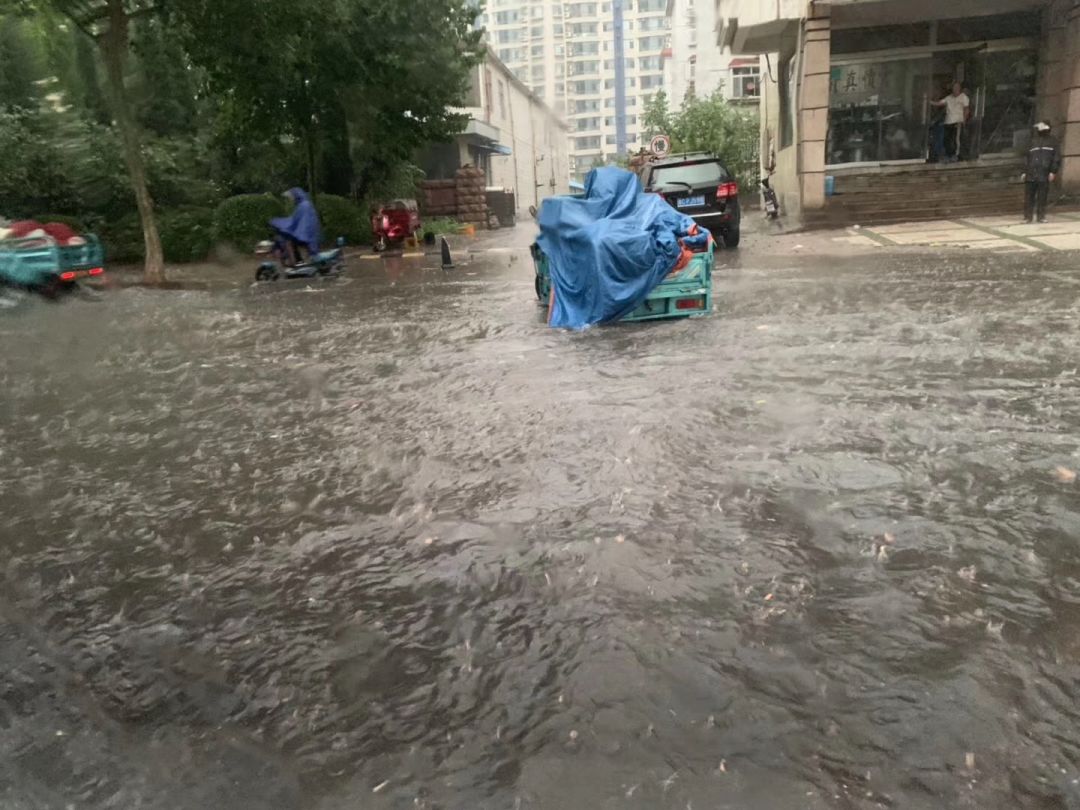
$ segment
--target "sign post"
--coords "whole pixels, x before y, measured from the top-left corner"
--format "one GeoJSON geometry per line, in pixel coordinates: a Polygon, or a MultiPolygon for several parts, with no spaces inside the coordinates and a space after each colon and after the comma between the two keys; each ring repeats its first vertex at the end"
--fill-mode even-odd
{"type": "Polygon", "coordinates": [[[650,152],[658,158],[664,158],[669,154],[671,147],[670,138],[666,135],[660,134],[653,137],[650,143],[650,152]]]}

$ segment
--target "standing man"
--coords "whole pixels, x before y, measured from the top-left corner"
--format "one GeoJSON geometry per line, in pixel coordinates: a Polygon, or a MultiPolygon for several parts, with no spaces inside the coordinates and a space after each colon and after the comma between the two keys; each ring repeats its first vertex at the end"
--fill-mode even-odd
{"type": "Polygon", "coordinates": [[[954,82],[951,93],[938,101],[931,102],[932,106],[945,107],[944,136],[945,157],[943,162],[955,162],[959,161],[961,129],[970,116],[970,100],[960,82],[954,82]]]}
{"type": "Polygon", "coordinates": [[[1051,137],[1051,126],[1045,122],[1040,122],[1035,125],[1035,134],[1027,158],[1026,168],[1023,178],[1025,182],[1025,207],[1024,218],[1027,223],[1032,222],[1033,213],[1037,213],[1038,222],[1042,223],[1046,222],[1046,209],[1049,186],[1055,179],[1060,169],[1060,154],[1056,144],[1051,137]]]}

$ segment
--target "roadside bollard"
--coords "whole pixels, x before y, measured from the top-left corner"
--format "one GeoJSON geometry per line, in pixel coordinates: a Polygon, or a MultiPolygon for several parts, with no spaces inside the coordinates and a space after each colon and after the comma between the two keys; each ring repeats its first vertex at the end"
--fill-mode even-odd
{"type": "Polygon", "coordinates": [[[454,268],[449,245],[447,239],[445,237],[441,237],[441,245],[442,267],[443,270],[449,270],[454,268]]]}

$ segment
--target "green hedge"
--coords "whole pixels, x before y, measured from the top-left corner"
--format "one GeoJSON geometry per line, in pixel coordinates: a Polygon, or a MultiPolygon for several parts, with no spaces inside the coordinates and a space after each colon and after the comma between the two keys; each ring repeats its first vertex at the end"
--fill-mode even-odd
{"type": "MultiPolygon", "coordinates": [[[[268,238],[268,221],[274,217],[287,215],[288,207],[283,198],[269,194],[259,195],[241,195],[227,199],[218,206],[214,216],[214,232],[216,240],[245,251],[250,249],[260,241],[268,238]]],[[[326,194],[321,194],[314,199],[322,224],[324,247],[334,245],[338,237],[344,237],[349,245],[368,244],[372,241],[369,221],[362,208],[344,197],[326,194]]]]}
{"type": "Polygon", "coordinates": [[[215,242],[227,244],[246,252],[251,250],[258,243],[269,238],[269,219],[287,214],[287,204],[283,197],[267,194],[258,195],[251,194],[231,197],[221,202],[214,213],[213,233],[215,242]]]}
{"type": "MultiPolygon", "coordinates": [[[[172,263],[182,263],[202,261],[207,257],[213,244],[213,231],[214,210],[197,206],[157,211],[157,220],[165,261],[172,263]]],[[[137,214],[129,214],[117,220],[106,222],[101,226],[99,235],[103,242],[108,262],[121,264],[142,262],[145,255],[144,239],[140,220],[137,214]]]]}
{"type": "Polygon", "coordinates": [[[210,208],[189,206],[181,208],[163,211],[159,215],[159,226],[165,260],[176,263],[197,262],[206,259],[214,243],[214,210],[210,208]]]}
{"type": "Polygon", "coordinates": [[[108,220],[101,225],[98,232],[103,244],[107,263],[116,264],[138,263],[143,261],[145,252],[143,235],[140,221],[137,214],[132,213],[113,220],[108,220]]]}
{"type": "Polygon", "coordinates": [[[350,200],[343,197],[321,193],[316,199],[316,207],[320,215],[324,247],[333,246],[339,237],[344,237],[348,245],[370,244],[372,240],[370,220],[361,208],[350,200]]]}
{"type": "MultiPolygon", "coordinates": [[[[216,209],[191,206],[157,211],[159,229],[166,261],[176,263],[199,261],[205,259],[214,245],[224,243],[246,252],[269,237],[268,222],[272,217],[286,215],[288,207],[283,198],[266,195],[241,195],[224,200],[216,209]]],[[[370,221],[361,208],[346,198],[330,195],[320,195],[315,202],[322,220],[324,247],[331,247],[341,235],[349,245],[371,244],[370,221]]],[[[107,260],[112,263],[138,263],[144,259],[144,245],[141,225],[137,214],[132,213],[103,223],[98,231],[105,245],[107,260]]],[[[81,223],[71,217],[56,215],[45,215],[38,220],[63,222],[80,231],[84,230],[81,223]]]]}

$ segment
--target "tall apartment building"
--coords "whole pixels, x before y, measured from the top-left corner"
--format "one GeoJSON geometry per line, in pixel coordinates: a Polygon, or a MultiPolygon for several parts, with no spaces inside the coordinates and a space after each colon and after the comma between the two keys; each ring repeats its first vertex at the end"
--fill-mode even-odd
{"type": "Polygon", "coordinates": [[[646,102],[664,86],[663,54],[670,45],[666,0],[488,0],[481,22],[487,31],[489,44],[499,57],[532,91],[569,122],[571,172],[580,179],[593,167],[625,151],[636,151],[641,145],[641,120],[646,102]],[[617,37],[616,20],[622,19],[622,38],[617,37]],[[616,64],[618,50],[622,51],[623,69],[616,64]]]}
{"type": "Polygon", "coordinates": [[[760,56],[733,56],[730,50],[718,47],[716,40],[716,32],[719,22],[715,0],[667,0],[666,13],[670,20],[671,46],[664,54],[663,66],[665,79],[665,87],[673,109],[677,109],[689,92],[702,99],[720,89],[725,98],[735,103],[755,105],[759,102],[762,69],[760,56]]]}

